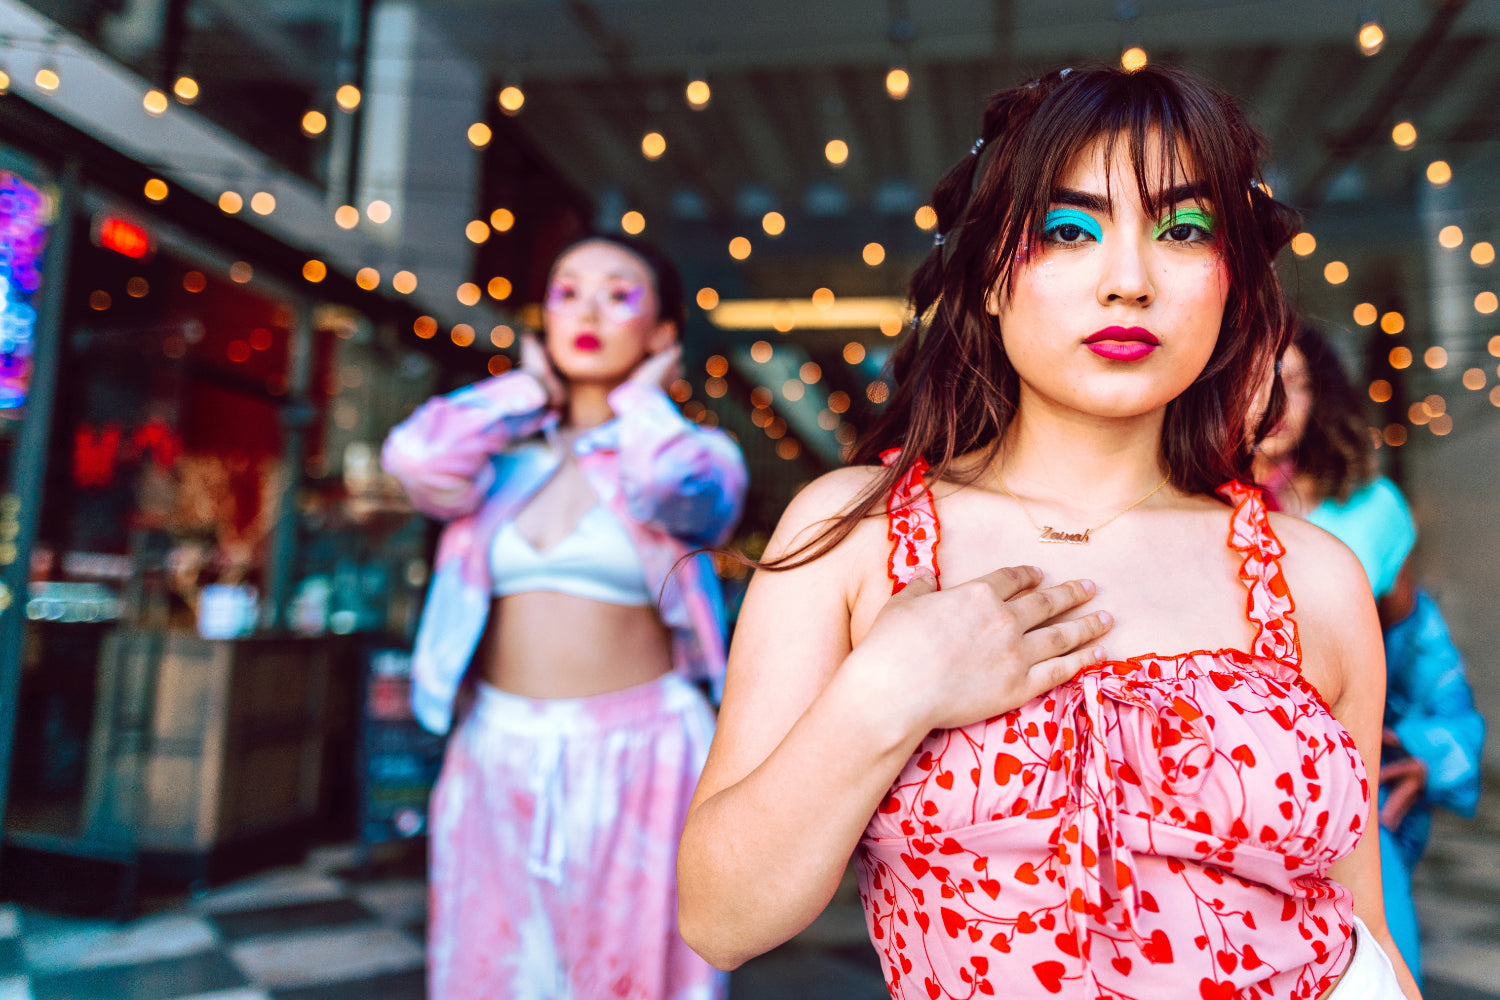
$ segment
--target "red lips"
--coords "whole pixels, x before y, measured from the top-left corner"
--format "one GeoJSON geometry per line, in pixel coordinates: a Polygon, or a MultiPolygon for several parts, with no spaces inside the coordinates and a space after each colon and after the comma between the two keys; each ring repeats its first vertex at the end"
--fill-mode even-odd
{"type": "Polygon", "coordinates": [[[1125,327],[1113,326],[1099,330],[1085,339],[1084,344],[1096,355],[1109,361],[1129,362],[1143,359],[1156,349],[1160,342],[1150,331],[1139,327],[1125,327]]]}
{"type": "Polygon", "coordinates": [[[1100,330],[1091,335],[1083,341],[1087,345],[1105,341],[1126,342],[1139,342],[1153,346],[1159,346],[1159,339],[1145,328],[1137,327],[1129,327],[1111,326],[1100,330]]]}
{"type": "Polygon", "coordinates": [[[596,352],[602,349],[602,343],[598,337],[592,334],[581,334],[575,337],[573,344],[575,350],[586,352],[596,352]]]}

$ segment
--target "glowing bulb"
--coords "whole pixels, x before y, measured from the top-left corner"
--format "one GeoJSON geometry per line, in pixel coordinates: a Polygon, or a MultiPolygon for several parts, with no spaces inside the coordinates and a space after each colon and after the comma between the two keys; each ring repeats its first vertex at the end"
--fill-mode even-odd
{"type": "Polygon", "coordinates": [[[158,89],[151,89],[146,92],[143,98],[143,107],[148,114],[154,117],[158,117],[166,112],[169,106],[169,102],[165,93],[158,89]]]}
{"type": "Polygon", "coordinates": [[[498,105],[504,113],[512,116],[520,112],[524,105],[526,100],[524,92],[519,86],[510,85],[503,88],[498,95],[498,105]]]}
{"type": "Polygon", "coordinates": [[[632,210],[627,212],[621,217],[620,224],[622,230],[630,235],[638,235],[645,230],[646,223],[643,214],[638,211],[632,210]]]}
{"type": "Polygon", "coordinates": [[[359,222],[359,210],[351,205],[342,205],[334,212],[334,221],[342,229],[353,229],[359,222]]]}
{"type": "Polygon", "coordinates": [[[515,222],[515,214],[508,209],[504,208],[498,208],[490,214],[490,224],[496,232],[507,232],[512,228],[515,222]]]}
{"type": "Polygon", "coordinates": [[[327,117],[319,110],[309,110],[303,116],[301,122],[301,130],[309,137],[322,134],[327,129],[327,117]]]}
{"type": "Polygon", "coordinates": [[[1401,150],[1409,150],[1416,144],[1418,133],[1412,122],[1404,121],[1398,123],[1392,128],[1391,137],[1394,144],[1401,150]]]}
{"type": "Polygon", "coordinates": [[[1137,46],[1131,46],[1123,51],[1120,58],[1120,66],[1128,72],[1135,72],[1145,67],[1148,62],[1148,55],[1144,48],[1137,46]]]}
{"type": "Polygon", "coordinates": [[[872,267],[879,266],[885,259],[885,249],[879,242],[872,242],[865,245],[862,251],[862,258],[867,265],[872,267]]]}
{"type": "Polygon", "coordinates": [[[914,215],[915,224],[924,231],[930,231],[938,225],[938,217],[934,208],[929,205],[923,205],[917,209],[914,215]]]}
{"type": "Polygon", "coordinates": [[[173,86],[174,94],[181,103],[188,105],[192,104],[200,96],[200,88],[197,80],[188,75],[182,75],[177,78],[173,86]]]}
{"type": "Polygon", "coordinates": [[[658,159],[665,153],[667,146],[666,140],[661,133],[653,131],[645,134],[640,142],[643,156],[650,161],[654,161],[658,159]]]}
{"type": "Polygon", "coordinates": [[[264,216],[271,214],[276,209],[276,199],[270,192],[261,191],[254,194],[250,201],[250,207],[254,213],[264,216]]]}
{"type": "Polygon", "coordinates": [[[335,100],[339,107],[346,112],[351,112],[358,108],[363,98],[360,89],[352,84],[343,84],[336,90],[335,100]]]}
{"type": "Polygon", "coordinates": [[[391,207],[387,202],[378,199],[369,203],[366,209],[366,216],[372,223],[383,224],[391,219],[392,211],[391,207]]]}
{"type": "Polygon", "coordinates": [[[1347,266],[1343,263],[1339,261],[1331,261],[1324,267],[1324,274],[1325,280],[1334,285],[1340,284],[1347,280],[1349,273],[1347,266]]]}
{"type": "Polygon", "coordinates": [[[1308,256],[1316,250],[1317,242],[1313,234],[1304,231],[1297,234],[1291,240],[1291,249],[1299,256],[1308,256]]]}
{"type": "Polygon", "coordinates": [[[395,273],[392,278],[392,287],[398,294],[408,295],[415,291],[418,283],[416,276],[408,270],[402,270],[395,273]]]}
{"type": "Polygon", "coordinates": [[[745,260],[750,256],[752,249],[750,241],[741,235],[732,239],[729,244],[729,252],[732,258],[736,260],[745,260]]]}
{"type": "Polygon", "coordinates": [[[1382,50],[1385,39],[1385,34],[1379,23],[1371,19],[1360,26],[1357,36],[1357,44],[1362,54],[1366,56],[1373,56],[1382,50]]]}
{"type": "Polygon", "coordinates": [[[465,228],[465,235],[470,242],[476,244],[482,244],[489,238],[491,231],[489,226],[482,220],[475,219],[468,222],[465,228]]]}
{"type": "Polygon", "coordinates": [[[1364,302],[1355,306],[1353,312],[1353,319],[1359,326],[1372,326],[1378,318],[1378,310],[1372,303],[1364,302]]]}
{"type": "Polygon", "coordinates": [[[47,93],[54,93],[60,86],[60,76],[56,69],[50,66],[43,66],[37,72],[34,79],[35,84],[38,88],[47,93]]]}
{"type": "Polygon", "coordinates": [[[709,84],[701,78],[695,78],[688,83],[685,89],[685,95],[689,106],[695,110],[702,110],[709,104],[712,94],[709,84]]]}
{"type": "Polygon", "coordinates": [[[1470,252],[1471,259],[1475,264],[1483,267],[1491,264],[1495,259],[1495,251],[1493,245],[1484,240],[1473,245],[1470,252]]]}
{"type": "Polygon", "coordinates": [[[908,94],[910,86],[910,76],[906,68],[896,67],[889,70],[885,79],[885,86],[889,96],[893,99],[898,100],[904,99],[908,94]]]}
{"type": "Polygon", "coordinates": [[[841,166],[847,161],[849,154],[849,148],[845,140],[836,138],[828,141],[825,146],[824,154],[828,162],[835,167],[841,166]]]}
{"type": "Polygon", "coordinates": [[[1456,225],[1447,225],[1440,231],[1438,239],[1441,246],[1450,249],[1456,248],[1463,243],[1463,234],[1461,228],[1456,225]]]}
{"type": "Polygon", "coordinates": [[[159,178],[151,178],[146,183],[144,187],[144,193],[147,198],[152,201],[157,202],[163,201],[169,194],[169,189],[167,184],[159,178]]]}
{"type": "Polygon", "coordinates": [[[767,213],[763,216],[762,223],[763,230],[770,236],[775,237],[783,233],[786,225],[784,216],[778,212],[773,211],[767,213]]]}
{"type": "Polygon", "coordinates": [[[1450,165],[1444,160],[1435,160],[1430,163],[1426,170],[1426,178],[1434,187],[1443,187],[1452,180],[1452,171],[1450,165]]]}
{"type": "Polygon", "coordinates": [[[321,260],[311,259],[304,264],[302,271],[303,276],[309,283],[319,283],[327,277],[327,267],[321,260]]]}
{"type": "Polygon", "coordinates": [[[696,302],[700,309],[707,311],[715,309],[718,306],[720,299],[718,292],[713,288],[709,287],[704,287],[699,289],[696,295],[696,302]]]}
{"type": "Polygon", "coordinates": [[[486,290],[490,297],[498,301],[502,301],[508,298],[513,290],[512,281],[502,276],[496,276],[487,283],[486,290]]]}
{"type": "Polygon", "coordinates": [[[243,199],[237,192],[231,191],[225,191],[220,196],[218,200],[218,205],[222,211],[228,214],[236,214],[243,208],[243,199]]]}
{"type": "Polygon", "coordinates": [[[491,142],[493,135],[491,128],[483,122],[475,122],[468,127],[466,135],[469,143],[476,149],[481,149],[485,147],[491,142]]]}

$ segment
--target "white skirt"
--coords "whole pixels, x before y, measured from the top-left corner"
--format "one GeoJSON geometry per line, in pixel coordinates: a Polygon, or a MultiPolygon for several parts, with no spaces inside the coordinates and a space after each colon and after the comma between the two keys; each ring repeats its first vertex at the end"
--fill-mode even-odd
{"type": "Polygon", "coordinates": [[[1354,926],[1355,954],[1327,1000],[1405,1000],[1391,961],[1363,921],[1355,915],[1354,926]]]}

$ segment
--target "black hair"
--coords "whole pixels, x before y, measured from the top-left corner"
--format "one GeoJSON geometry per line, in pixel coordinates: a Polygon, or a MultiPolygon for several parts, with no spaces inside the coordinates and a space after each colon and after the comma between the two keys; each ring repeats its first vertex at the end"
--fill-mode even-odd
{"type": "Polygon", "coordinates": [[[563,257],[580,245],[593,242],[606,242],[625,250],[640,259],[652,273],[658,302],[658,319],[674,322],[679,338],[685,333],[686,315],[686,304],[684,284],[680,271],[670,256],[654,243],[619,233],[603,231],[590,231],[569,243],[557,254],[549,271],[549,284],[552,272],[563,257]]]}

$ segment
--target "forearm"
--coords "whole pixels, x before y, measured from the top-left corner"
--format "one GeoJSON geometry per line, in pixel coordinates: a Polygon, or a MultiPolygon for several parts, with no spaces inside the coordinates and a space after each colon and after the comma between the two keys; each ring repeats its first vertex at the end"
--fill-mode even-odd
{"type": "Polygon", "coordinates": [[[851,655],[774,751],[753,772],[698,804],[689,817],[679,853],[680,932],[690,945],[717,967],[731,969],[793,937],[815,919],[831,898],[865,827],[925,732],[913,732],[899,699],[881,697],[860,674],[851,655]]]}

